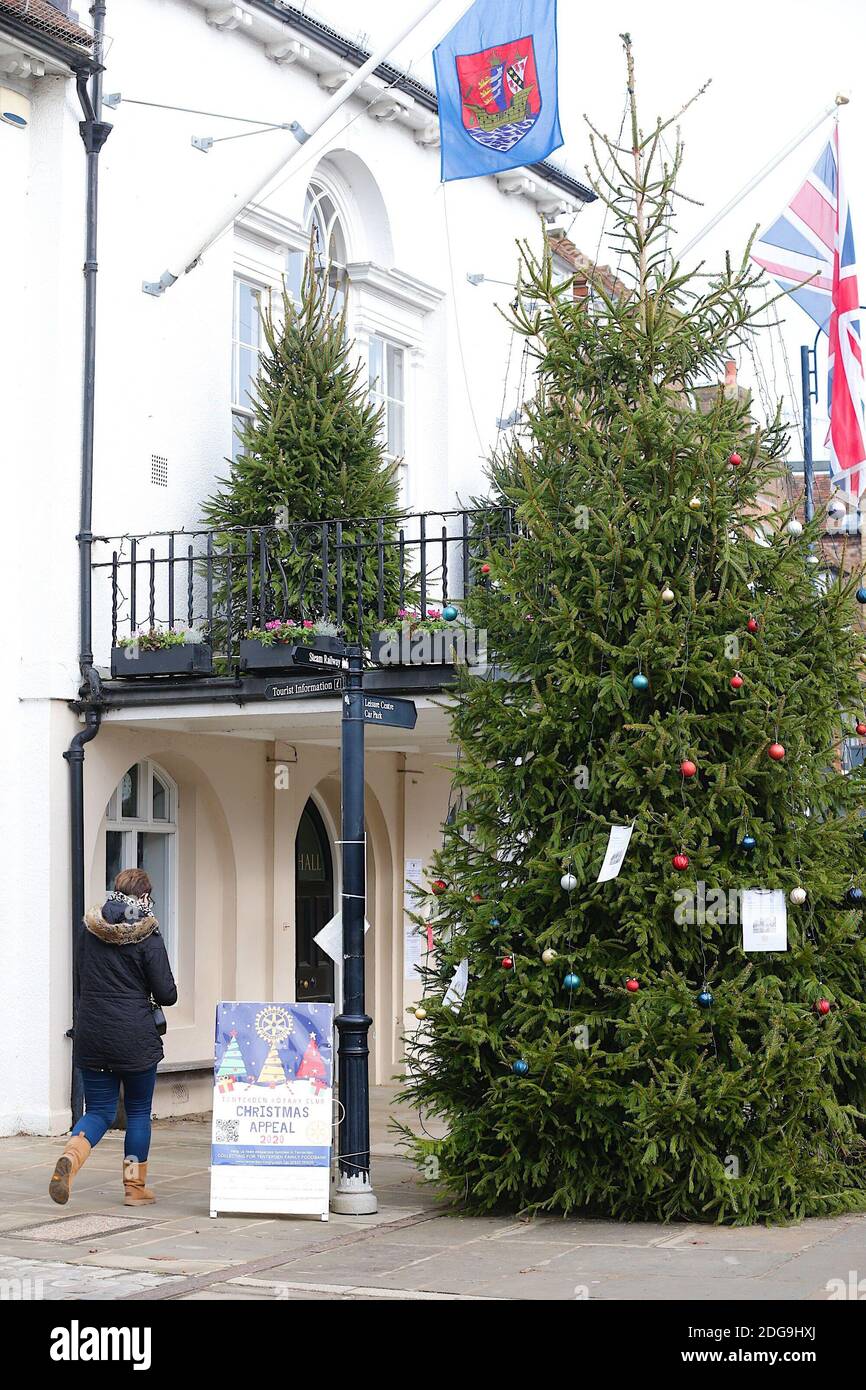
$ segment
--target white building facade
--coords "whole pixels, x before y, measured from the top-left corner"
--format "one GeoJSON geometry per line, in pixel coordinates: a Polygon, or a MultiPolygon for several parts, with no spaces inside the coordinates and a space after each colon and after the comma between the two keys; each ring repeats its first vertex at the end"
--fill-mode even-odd
{"type": "MultiPolygon", "coordinates": [[[[327,275],[347,304],[348,330],[385,418],[384,447],[400,464],[403,502],[417,538],[421,514],[432,535],[484,488],[482,466],[502,421],[519,403],[519,353],[499,309],[516,277],[518,238],[541,247],[544,218],[569,222],[589,192],[552,164],[441,186],[434,95],[393,69],[381,69],[217,239],[197,267],[160,295],[145,292],[198,228],[206,236],[224,206],[295,142],[280,123],[307,123],[365,59],[358,46],[313,18],[271,0],[107,0],[102,117],[114,126],[100,155],[97,352],[93,496],[93,634],[99,730],[84,751],[84,853],[87,904],[100,901],[114,871],[137,861],[149,870],[179,988],[157,1087],[156,1114],[179,1114],[208,1106],[215,1003],[220,999],[329,998],[340,985],[310,940],[339,902],[339,696],[277,699],[236,672],[201,680],[116,681],[110,675],[112,623],[185,621],[185,590],[176,570],[169,614],[161,564],[183,558],[188,533],[201,531],[201,504],[226,473],[257,365],[261,308],[297,281],[313,229],[327,275]]],[[[71,1014],[70,801],[66,751],[87,712],[79,700],[78,545],[81,462],[82,261],[84,256],[85,182],[75,67],[87,76],[90,30],[49,1],[0,0],[0,165],[3,179],[7,317],[4,428],[8,515],[0,587],[8,662],[2,688],[2,951],[0,997],[9,1053],[0,1094],[0,1132],[61,1133],[70,1121],[71,1014]]],[[[447,697],[433,680],[406,685],[395,675],[387,689],[414,695],[419,713],[415,731],[370,730],[367,759],[368,907],[367,970],[372,1082],[387,1083],[399,1067],[406,1005],[417,996],[416,943],[405,916],[405,878],[420,873],[437,845],[450,787],[447,697]]],[[[459,546],[449,582],[429,597],[460,597],[459,546]]],[[[188,587],[200,602],[199,534],[188,587]]]]}

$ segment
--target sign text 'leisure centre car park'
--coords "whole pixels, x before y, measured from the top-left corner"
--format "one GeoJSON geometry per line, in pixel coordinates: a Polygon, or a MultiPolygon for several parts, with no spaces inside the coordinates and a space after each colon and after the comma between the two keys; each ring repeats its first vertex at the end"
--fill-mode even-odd
{"type": "Polygon", "coordinates": [[[358,692],[351,692],[344,695],[344,717],[350,720],[362,719],[364,723],[414,729],[417,717],[417,710],[413,701],[399,698],[369,695],[358,692]]]}

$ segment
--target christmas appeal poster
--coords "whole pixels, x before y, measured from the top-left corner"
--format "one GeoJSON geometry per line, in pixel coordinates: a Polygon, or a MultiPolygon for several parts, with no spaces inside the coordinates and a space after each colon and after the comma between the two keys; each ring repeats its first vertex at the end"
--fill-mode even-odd
{"type": "Polygon", "coordinates": [[[211,1170],[211,1211],[272,1212],[327,1215],[328,1205],[332,1115],[332,1056],[333,1006],[329,1004],[220,1002],[216,1011],[214,1088],[211,1170]]]}

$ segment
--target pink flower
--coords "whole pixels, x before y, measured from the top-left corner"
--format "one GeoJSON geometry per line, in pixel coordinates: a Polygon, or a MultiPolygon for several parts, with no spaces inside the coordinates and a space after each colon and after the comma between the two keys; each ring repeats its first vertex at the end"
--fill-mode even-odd
{"type": "Polygon", "coordinates": [[[437,608],[432,608],[428,607],[427,612],[427,617],[434,620],[441,618],[441,610],[437,608]]]}
{"type": "Polygon", "coordinates": [[[312,629],[314,626],[314,622],[311,620],[303,620],[303,627],[306,629],[312,629]]]}
{"type": "Polygon", "coordinates": [[[274,630],[280,628],[282,624],[281,624],[280,620],[275,619],[267,622],[265,625],[266,630],[274,630]]]}

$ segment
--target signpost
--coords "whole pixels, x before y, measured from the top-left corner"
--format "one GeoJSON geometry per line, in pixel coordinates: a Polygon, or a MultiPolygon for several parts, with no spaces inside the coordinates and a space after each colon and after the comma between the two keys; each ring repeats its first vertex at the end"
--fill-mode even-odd
{"type": "Polygon", "coordinates": [[[269,681],[264,688],[264,696],[266,700],[275,700],[297,698],[305,698],[328,695],[335,696],[341,695],[345,688],[345,678],[341,675],[323,675],[319,677],[302,677],[276,681],[269,681]]]}
{"type": "Polygon", "coordinates": [[[363,718],[364,722],[412,729],[416,726],[417,712],[414,702],[410,700],[369,695],[364,693],[361,698],[363,718]]]}
{"type": "Polygon", "coordinates": [[[414,728],[417,713],[412,701],[367,695],[363,691],[363,655],[360,646],[349,646],[341,728],[342,838],[342,898],[343,1008],[337,1019],[341,1114],[338,1149],[338,1180],[331,1197],[331,1209],[338,1213],[354,1215],[374,1214],[379,1207],[370,1182],[368,1034],[372,1021],[365,1011],[365,961],[366,849],[364,799],[365,776],[364,733],[367,723],[414,728]]]}
{"type": "Polygon", "coordinates": [[[346,655],[318,649],[301,644],[297,644],[293,650],[291,658],[293,665],[303,668],[312,668],[326,672],[345,672],[348,667],[348,659],[346,655]]]}

